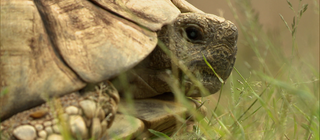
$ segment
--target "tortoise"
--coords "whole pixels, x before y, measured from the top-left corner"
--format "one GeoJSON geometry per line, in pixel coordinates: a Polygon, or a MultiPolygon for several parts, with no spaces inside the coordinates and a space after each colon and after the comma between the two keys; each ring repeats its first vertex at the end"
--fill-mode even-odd
{"type": "MultiPolygon", "coordinates": [[[[93,0],[89,1],[81,0],[38,0],[34,1],[24,0],[17,0],[11,1],[1,0],[1,58],[0,65],[1,75],[0,90],[2,94],[0,98],[0,120],[5,121],[1,125],[1,131],[11,130],[6,128],[9,124],[12,131],[27,130],[38,130],[37,137],[41,135],[36,123],[42,119],[43,126],[47,123],[55,132],[53,123],[62,120],[55,120],[51,117],[59,114],[59,110],[55,113],[47,112],[53,106],[48,103],[42,104],[53,97],[62,97],[52,101],[61,103],[62,116],[67,113],[70,126],[77,125],[72,136],[85,138],[92,137],[98,138],[102,136],[103,131],[111,126],[119,99],[117,91],[108,80],[112,79],[122,72],[130,70],[128,76],[129,82],[135,85],[132,96],[136,98],[150,98],[171,91],[170,87],[164,77],[172,76],[169,71],[175,64],[167,54],[156,44],[161,40],[167,47],[203,84],[212,94],[218,91],[221,85],[216,75],[212,72],[203,59],[204,56],[220,77],[226,80],[230,74],[235,61],[236,52],[237,30],[233,23],[215,15],[205,13],[183,0],[149,0],[129,1],[93,0]],[[101,82],[106,81],[97,91],[90,91],[83,93],[77,92],[89,85],[101,82]],[[35,119],[34,124],[26,118],[35,119]],[[74,123],[77,119],[84,123],[74,123]],[[10,125],[18,121],[17,126],[10,125]],[[98,125],[101,129],[93,130],[98,125]],[[16,116],[11,116],[19,112],[16,116]],[[47,119],[52,119],[48,123],[47,119]]],[[[186,77],[186,96],[202,96],[198,89],[192,90],[192,82],[186,77]]],[[[167,101],[156,101],[151,101],[177,106],[167,101]]],[[[50,137],[60,137],[55,134],[50,137]]],[[[116,87],[121,90],[121,85],[116,87]]],[[[145,101],[140,100],[138,104],[145,101]]]]}

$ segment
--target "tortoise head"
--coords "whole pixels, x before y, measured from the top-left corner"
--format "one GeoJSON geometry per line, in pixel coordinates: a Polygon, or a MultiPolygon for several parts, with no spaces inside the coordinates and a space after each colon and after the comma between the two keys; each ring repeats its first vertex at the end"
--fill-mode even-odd
{"type": "MultiPolygon", "coordinates": [[[[171,53],[176,58],[196,77],[196,79],[202,83],[204,87],[208,89],[211,94],[216,92],[220,89],[222,82],[218,79],[217,75],[224,80],[228,78],[233,68],[235,62],[237,50],[237,45],[236,47],[238,33],[236,27],[233,23],[215,15],[200,13],[182,13],[173,23],[165,26],[158,32],[158,38],[166,47],[171,53]],[[214,72],[205,61],[204,57],[214,70],[214,72]]],[[[167,79],[173,76],[171,71],[176,65],[171,57],[158,45],[147,58],[134,68],[134,75],[137,77],[131,82],[137,85],[134,96],[138,98],[148,96],[152,96],[171,91],[167,79]]],[[[185,87],[187,96],[195,97],[199,96],[203,96],[197,87],[195,88],[190,88],[194,85],[191,81],[182,71],[178,71],[178,78],[185,81],[185,87]]]]}

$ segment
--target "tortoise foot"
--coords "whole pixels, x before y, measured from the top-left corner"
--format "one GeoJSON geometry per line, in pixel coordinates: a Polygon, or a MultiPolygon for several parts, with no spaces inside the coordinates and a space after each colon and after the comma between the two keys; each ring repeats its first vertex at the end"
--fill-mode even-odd
{"type": "Polygon", "coordinates": [[[115,116],[119,100],[118,91],[109,83],[102,85],[95,91],[86,92],[82,94],[78,92],[69,94],[59,98],[53,99],[42,105],[17,114],[1,123],[2,139],[17,139],[21,140],[42,139],[46,139],[50,140],[53,139],[57,140],[64,139],[73,139],[71,138],[79,139],[100,138],[111,125],[115,116]]]}

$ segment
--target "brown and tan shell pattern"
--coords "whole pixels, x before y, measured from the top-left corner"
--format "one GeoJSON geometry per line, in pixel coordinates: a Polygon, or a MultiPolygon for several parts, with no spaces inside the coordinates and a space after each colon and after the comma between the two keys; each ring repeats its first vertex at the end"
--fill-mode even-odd
{"type": "Polygon", "coordinates": [[[160,30],[163,25],[171,23],[181,12],[202,12],[183,0],[105,0],[1,0],[1,15],[0,78],[0,110],[1,132],[6,138],[27,139],[61,139],[61,125],[66,125],[73,137],[89,138],[102,136],[107,128],[111,125],[119,100],[115,94],[104,94],[91,92],[84,95],[77,92],[89,83],[95,83],[103,81],[115,76],[121,72],[131,68],[145,58],[155,47],[158,40],[156,31],[160,30]],[[62,98],[51,99],[51,97],[61,97],[62,98]],[[43,104],[48,98],[50,102],[43,104]],[[101,101],[109,105],[104,106],[101,101]],[[5,132],[10,132],[7,136],[5,132]]]}
{"type": "MultiPolygon", "coordinates": [[[[86,86],[113,78],[122,72],[132,68],[145,59],[141,66],[149,66],[147,62],[156,63],[151,60],[157,56],[166,57],[163,52],[156,55],[158,49],[152,53],[158,41],[157,33],[162,41],[179,57],[186,52],[196,51],[196,59],[189,58],[203,63],[202,57],[198,57],[199,49],[204,50],[203,54],[208,58],[209,63],[213,64],[225,81],[230,73],[235,60],[237,33],[235,26],[230,22],[211,14],[179,14],[185,12],[204,13],[183,0],[63,0],[1,0],[1,15],[0,82],[0,118],[1,122],[0,129],[1,138],[8,139],[49,139],[78,139],[147,138],[149,134],[148,129],[165,132],[173,132],[177,121],[177,116],[188,117],[188,109],[165,97],[137,100],[130,104],[126,102],[120,102],[117,90],[108,82],[93,91],[78,91],[86,86]],[[188,30],[192,34],[199,32],[202,36],[196,40],[188,38],[188,30]],[[231,49],[229,53],[220,54],[224,51],[218,48],[231,49]],[[126,108],[131,110],[120,110],[116,113],[119,103],[121,103],[120,108],[126,108]],[[199,44],[199,41],[208,43],[199,44]],[[111,127],[112,122],[116,124],[111,127]]],[[[220,83],[212,83],[212,79],[216,79],[207,67],[196,67],[194,71],[206,74],[206,79],[202,79],[212,93],[217,91],[220,83]]],[[[200,110],[199,114],[206,115],[206,108],[195,103],[194,107],[200,110]]],[[[142,71],[145,77],[156,77],[148,80],[159,82],[159,78],[142,71]]],[[[151,94],[142,88],[145,92],[141,98],[150,97],[164,93],[151,94]]],[[[200,64],[194,65],[186,59],[184,63],[191,68],[200,64]]],[[[166,65],[171,64],[170,59],[166,59],[166,65]]],[[[191,95],[199,97],[200,93],[196,93],[191,95]]],[[[161,69],[165,71],[166,67],[161,69]]]]}
{"type": "Polygon", "coordinates": [[[157,35],[155,31],[160,30],[163,25],[170,23],[180,14],[180,11],[189,11],[202,12],[183,0],[108,0],[1,0],[1,22],[0,75],[0,91],[6,91],[6,94],[1,94],[0,99],[0,119],[3,120],[18,112],[34,107],[45,102],[44,98],[49,97],[66,95],[83,88],[88,83],[97,83],[115,76],[121,72],[131,68],[141,61],[155,48],[157,41],[157,35]]]}

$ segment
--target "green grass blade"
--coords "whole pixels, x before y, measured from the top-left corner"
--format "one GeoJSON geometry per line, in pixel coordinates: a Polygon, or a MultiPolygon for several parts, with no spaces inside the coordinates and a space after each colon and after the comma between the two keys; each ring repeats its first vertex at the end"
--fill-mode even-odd
{"type": "Polygon", "coordinates": [[[172,140],[170,137],[165,134],[161,132],[150,129],[148,129],[148,131],[157,136],[160,138],[162,138],[168,140],[172,140]]]}
{"type": "Polygon", "coordinates": [[[203,54],[202,55],[204,60],[208,67],[210,67],[210,68],[218,78],[221,83],[224,84],[224,80],[219,76],[208,62],[203,54]]]}

